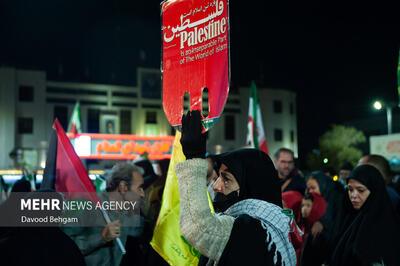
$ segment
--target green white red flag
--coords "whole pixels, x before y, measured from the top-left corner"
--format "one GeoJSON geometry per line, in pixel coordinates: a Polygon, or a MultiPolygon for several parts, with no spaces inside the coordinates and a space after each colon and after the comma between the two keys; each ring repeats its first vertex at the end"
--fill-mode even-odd
{"type": "Polygon", "coordinates": [[[254,81],[252,81],[250,92],[249,104],[248,125],[247,145],[261,150],[268,154],[268,149],[266,140],[262,121],[261,110],[258,101],[257,89],[254,81]]]}
{"type": "Polygon", "coordinates": [[[69,123],[67,132],[76,134],[78,133],[82,133],[81,120],[80,109],[80,105],[78,101],[75,105],[71,118],[69,123]]]}
{"type": "Polygon", "coordinates": [[[95,186],[96,192],[102,192],[106,191],[106,180],[104,178],[100,177],[96,177],[95,182],[95,186]]]}

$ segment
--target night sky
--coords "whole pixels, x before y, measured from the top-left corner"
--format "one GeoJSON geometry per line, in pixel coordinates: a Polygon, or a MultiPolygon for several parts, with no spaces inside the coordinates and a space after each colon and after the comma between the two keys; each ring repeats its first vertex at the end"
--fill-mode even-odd
{"type": "MultiPolygon", "coordinates": [[[[257,1],[257,3],[241,1],[230,1],[230,11],[231,87],[248,86],[252,80],[256,80],[258,86],[289,89],[297,92],[298,132],[300,157],[316,147],[319,136],[332,124],[379,115],[384,120],[386,115],[374,113],[371,108],[371,102],[376,99],[397,102],[397,84],[396,73],[400,40],[399,15],[395,6],[386,6],[362,4],[351,6],[347,3],[292,3],[288,1],[257,1]]],[[[160,68],[160,2],[149,0],[87,0],[83,1],[61,0],[40,0],[34,1],[0,0],[0,64],[25,68],[46,70],[49,79],[131,85],[136,85],[136,66],[160,68]]],[[[394,110],[393,119],[398,120],[399,110],[394,110]]],[[[387,125],[382,121],[382,128],[387,125]]]]}

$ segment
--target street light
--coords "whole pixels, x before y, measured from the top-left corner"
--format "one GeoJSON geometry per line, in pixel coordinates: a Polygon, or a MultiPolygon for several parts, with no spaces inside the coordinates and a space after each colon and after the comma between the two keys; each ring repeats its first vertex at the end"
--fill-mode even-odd
{"type": "MultiPolygon", "coordinates": [[[[387,119],[388,135],[391,134],[392,134],[392,108],[396,105],[392,104],[387,104],[385,105],[386,107],[387,119]]],[[[373,105],[376,110],[381,110],[383,106],[383,104],[379,101],[375,101],[373,105]]]]}
{"type": "Polygon", "coordinates": [[[382,103],[379,101],[375,101],[375,103],[373,105],[376,110],[381,110],[382,108],[382,103]]]}

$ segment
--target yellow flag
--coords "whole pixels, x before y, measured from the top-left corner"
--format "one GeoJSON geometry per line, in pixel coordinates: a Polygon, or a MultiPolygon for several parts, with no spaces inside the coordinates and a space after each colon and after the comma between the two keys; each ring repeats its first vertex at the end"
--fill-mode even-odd
{"type": "MultiPolygon", "coordinates": [[[[180,142],[181,133],[177,131],[176,134],[173,146],[172,156],[169,165],[167,177],[163,194],[161,209],[157,220],[152,239],[150,243],[155,250],[171,265],[197,265],[201,254],[184,239],[180,230],[179,223],[179,186],[175,171],[175,165],[179,162],[185,161],[185,159],[180,142]]],[[[211,201],[209,197],[209,202],[212,212],[213,212],[211,201]]]]}

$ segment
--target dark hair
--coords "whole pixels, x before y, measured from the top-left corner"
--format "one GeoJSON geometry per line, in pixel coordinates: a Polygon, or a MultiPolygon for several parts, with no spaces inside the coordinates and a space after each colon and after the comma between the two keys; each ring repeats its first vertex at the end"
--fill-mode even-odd
{"type": "Polygon", "coordinates": [[[336,173],[335,169],[333,167],[329,166],[324,166],[322,169],[322,170],[325,174],[327,171],[330,175],[334,176],[336,173]]]}
{"type": "Polygon", "coordinates": [[[312,194],[311,193],[308,193],[304,194],[304,195],[302,199],[307,200],[315,201],[314,200],[314,198],[312,194]]]}
{"type": "Polygon", "coordinates": [[[349,162],[344,163],[341,167],[340,170],[347,170],[352,171],[353,169],[353,165],[349,162]]]}
{"type": "Polygon", "coordinates": [[[16,181],[12,187],[11,192],[31,192],[31,186],[30,182],[24,179],[19,179],[21,180],[16,181]]]}
{"type": "MultiPolygon", "coordinates": [[[[215,155],[209,155],[205,158],[209,158],[211,160],[212,166],[212,170],[214,170],[217,174],[218,175],[221,164],[221,162],[219,162],[217,158],[219,158],[215,155]]],[[[208,178],[212,175],[212,171],[207,171],[207,178],[208,178]]]]}
{"type": "Polygon", "coordinates": [[[366,156],[366,163],[371,165],[377,168],[385,179],[389,176],[391,175],[391,171],[389,163],[387,159],[380,155],[372,154],[366,156]]]}
{"type": "Polygon", "coordinates": [[[285,148],[281,148],[279,149],[275,152],[274,157],[275,159],[279,159],[281,151],[282,152],[290,153],[294,159],[294,153],[291,149],[285,148]]]}
{"type": "Polygon", "coordinates": [[[144,171],[142,168],[134,164],[128,163],[118,163],[112,168],[108,178],[107,181],[107,186],[106,191],[109,192],[114,191],[119,185],[121,181],[125,181],[126,182],[128,187],[130,187],[132,183],[133,172],[138,172],[143,175],[144,171]]]}
{"type": "Polygon", "coordinates": [[[167,175],[170,162],[170,159],[162,159],[157,162],[160,168],[161,172],[160,174],[163,179],[164,180],[165,180],[167,175]]]}
{"type": "Polygon", "coordinates": [[[313,174],[312,174],[310,175],[305,178],[305,182],[307,183],[308,181],[312,179],[316,180],[319,185],[318,180],[318,178],[313,174]]]}

